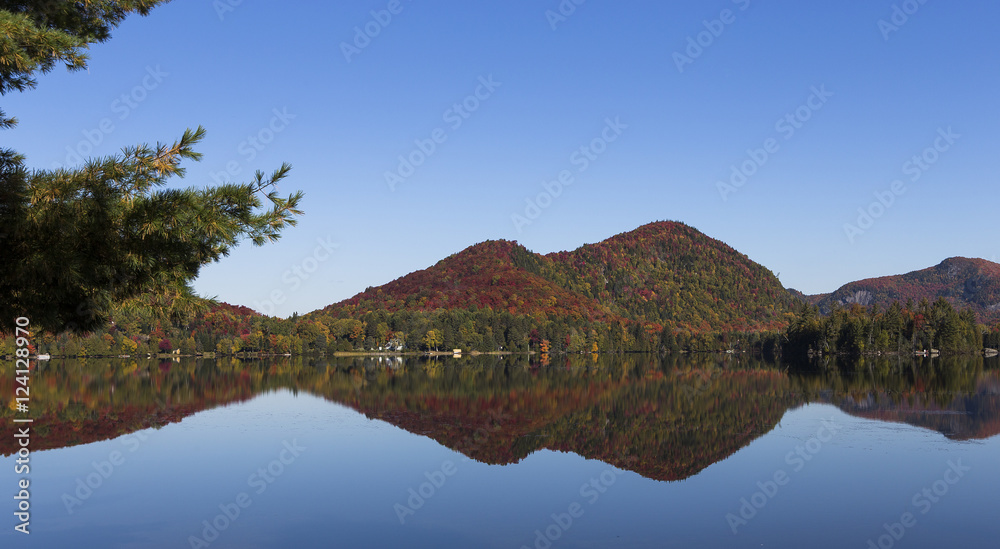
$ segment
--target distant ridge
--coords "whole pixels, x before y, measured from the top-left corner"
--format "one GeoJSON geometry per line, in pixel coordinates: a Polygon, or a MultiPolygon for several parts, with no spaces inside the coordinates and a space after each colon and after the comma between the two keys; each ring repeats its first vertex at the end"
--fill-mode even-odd
{"type": "Polygon", "coordinates": [[[916,305],[923,299],[933,302],[942,297],[958,309],[970,308],[977,314],[981,321],[990,323],[1000,321],[1000,264],[981,259],[954,257],[944,261],[937,266],[900,275],[873,278],[849,283],[832,293],[806,297],[812,302],[820,306],[821,312],[827,313],[835,306],[849,306],[856,303],[863,306],[878,305],[884,309],[894,301],[905,303],[911,299],[916,305]]]}

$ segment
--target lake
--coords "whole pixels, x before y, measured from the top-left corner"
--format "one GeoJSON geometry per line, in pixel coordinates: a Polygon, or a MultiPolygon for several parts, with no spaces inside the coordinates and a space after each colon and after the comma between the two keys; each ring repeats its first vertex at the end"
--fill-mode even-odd
{"type": "MultiPolygon", "coordinates": [[[[57,360],[39,363],[31,377],[31,474],[14,474],[17,446],[12,408],[4,406],[2,452],[6,526],[0,534],[2,547],[147,548],[173,547],[250,548],[740,548],[995,548],[1000,537],[997,503],[1000,495],[1000,366],[995,359],[887,359],[794,366],[770,364],[739,355],[554,357],[541,364],[537,358],[489,356],[458,358],[287,358],[256,360],[57,360]],[[17,480],[30,478],[30,536],[14,532],[17,480]]],[[[14,381],[10,374],[0,379],[2,394],[14,395],[14,381]]]]}

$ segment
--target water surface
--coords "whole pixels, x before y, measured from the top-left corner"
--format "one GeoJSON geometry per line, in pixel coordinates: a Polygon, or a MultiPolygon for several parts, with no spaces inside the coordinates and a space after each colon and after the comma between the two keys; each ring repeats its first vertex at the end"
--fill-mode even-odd
{"type": "MultiPolygon", "coordinates": [[[[32,535],[16,534],[12,518],[0,536],[3,547],[233,547],[482,548],[845,547],[996,547],[999,531],[995,506],[1000,480],[995,467],[1000,450],[1000,373],[995,364],[978,359],[837,364],[806,372],[738,357],[638,358],[561,359],[545,366],[517,357],[484,357],[440,360],[288,359],[261,361],[55,361],[41,364],[32,378],[32,535]]],[[[2,485],[15,492],[12,412],[4,409],[2,485]]],[[[12,395],[12,379],[1,380],[0,390],[12,395]]]]}

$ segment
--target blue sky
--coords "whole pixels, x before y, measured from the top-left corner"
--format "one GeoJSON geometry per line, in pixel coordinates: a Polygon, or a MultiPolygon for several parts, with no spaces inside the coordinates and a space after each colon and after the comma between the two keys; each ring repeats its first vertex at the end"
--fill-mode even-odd
{"type": "Polygon", "coordinates": [[[175,140],[187,127],[206,126],[203,162],[190,164],[182,185],[204,186],[229,177],[238,181],[288,162],[295,166],[281,191],[305,190],[305,217],[276,244],[256,248],[246,243],[221,262],[204,268],[194,287],[201,293],[282,316],[308,312],[412,272],[485,239],[513,239],[540,253],[572,249],[657,220],[682,220],[778,273],[784,285],[810,293],[829,292],[849,281],[925,268],[954,255],[999,260],[996,151],[1000,149],[1000,39],[994,30],[1000,7],[992,2],[702,0],[697,2],[513,0],[484,2],[178,0],[124,23],[109,42],[92,47],[89,71],[71,73],[58,69],[40,78],[37,90],[5,96],[5,111],[21,121],[6,137],[34,168],[73,163],[79,155],[109,155],[136,143],[175,140]],[[400,172],[400,155],[421,165],[400,172]],[[376,36],[357,41],[356,27],[376,36]]]}

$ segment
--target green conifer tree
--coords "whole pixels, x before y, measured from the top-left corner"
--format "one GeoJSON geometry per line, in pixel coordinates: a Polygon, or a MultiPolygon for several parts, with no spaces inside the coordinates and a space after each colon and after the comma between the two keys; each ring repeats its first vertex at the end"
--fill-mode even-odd
{"type": "MultiPolygon", "coordinates": [[[[249,183],[202,188],[166,189],[167,181],[184,175],[183,161],[202,158],[193,148],[206,134],[202,127],[187,131],[173,144],[141,145],[124,149],[120,155],[88,160],[83,166],[54,170],[29,170],[23,157],[11,149],[0,149],[0,304],[0,318],[29,317],[34,327],[56,331],[90,331],[105,325],[115,309],[139,304],[188,313],[197,300],[189,286],[203,265],[217,261],[245,239],[259,245],[275,241],[286,226],[295,225],[302,192],[279,198],[273,186],[287,175],[291,166],[283,165],[268,176],[259,171],[249,183]]],[[[88,45],[108,40],[111,31],[133,12],[145,15],[164,0],[74,1],[0,1],[0,95],[36,87],[35,76],[62,64],[71,70],[86,68],[88,45]]],[[[0,110],[0,128],[12,127],[17,121],[0,110]]]]}

